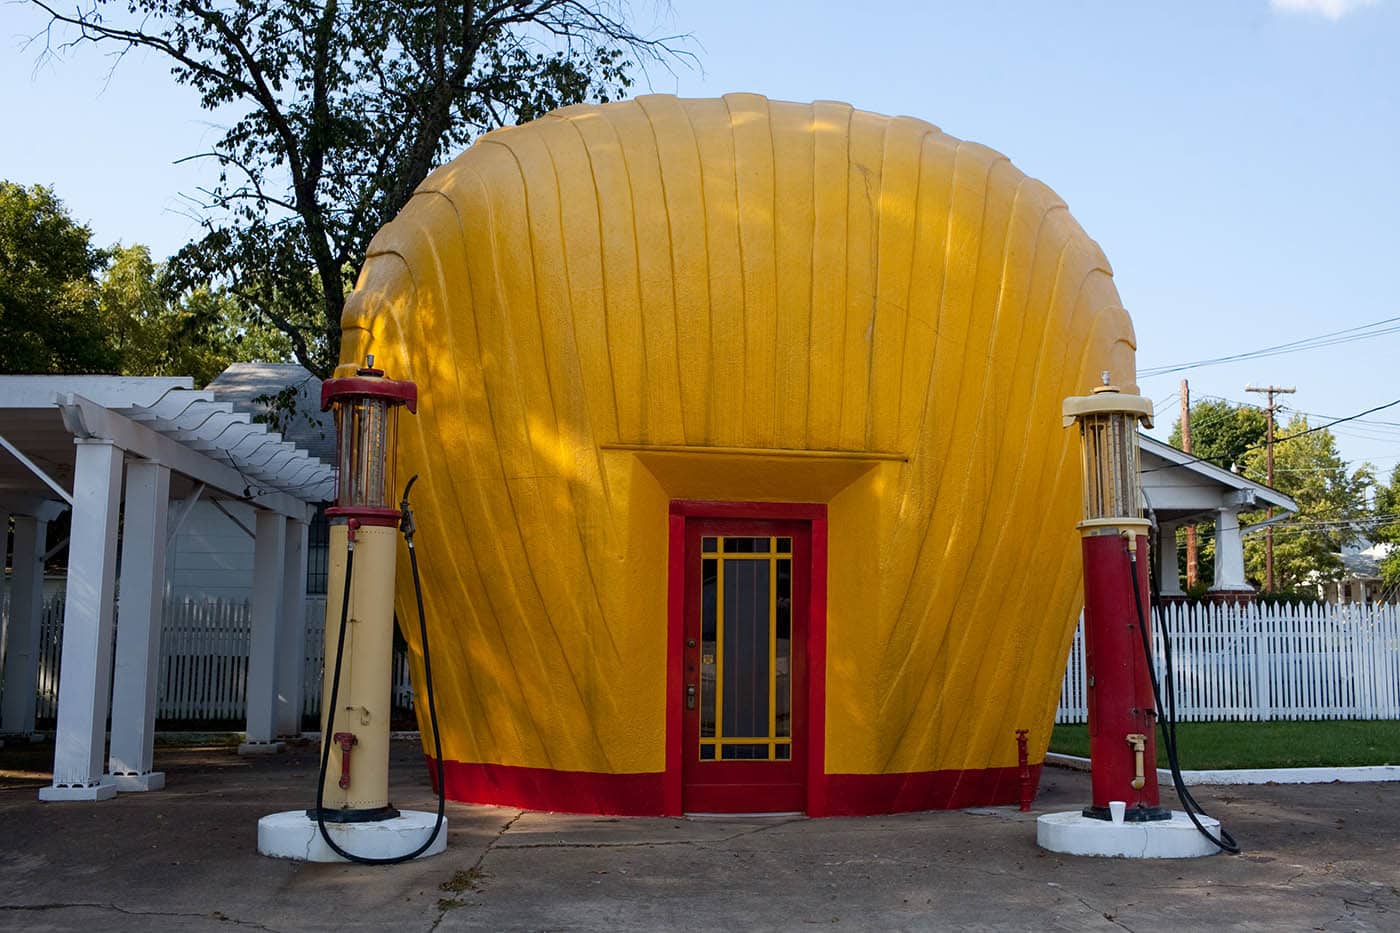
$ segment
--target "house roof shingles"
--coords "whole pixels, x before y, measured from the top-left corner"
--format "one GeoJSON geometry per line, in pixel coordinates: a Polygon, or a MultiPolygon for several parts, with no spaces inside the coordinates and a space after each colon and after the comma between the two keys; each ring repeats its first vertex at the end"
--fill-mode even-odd
{"type": "Polygon", "coordinates": [[[320,410],[321,381],[298,363],[233,363],[205,387],[221,401],[231,402],[237,409],[265,419],[271,408],[268,400],[289,387],[295,387],[295,409],[289,416],[281,413],[276,420],[284,438],[326,463],[333,465],[336,461],[336,433],[332,414],[320,410]]]}

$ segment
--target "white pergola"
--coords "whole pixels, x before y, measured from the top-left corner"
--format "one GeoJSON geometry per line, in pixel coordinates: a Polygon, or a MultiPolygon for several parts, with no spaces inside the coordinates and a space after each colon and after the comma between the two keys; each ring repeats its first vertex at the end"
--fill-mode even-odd
{"type": "Polygon", "coordinates": [[[1295,501],[1271,488],[1202,460],[1148,436],[1139,434],[1144,508],[1156,517],[1159,538],[1155,543],[1162,596],[1184,597],[1179,580],[1176,529],[1193,521],[1214,520],[1216,529],[1215,575],[1210,591],[1221,595],[1254,593],[1245,576],[1242,537],[1238,513],[1272,507],[1281,512],[1274,520],[1281,520],[1299,509],[1295,501]]]}
{"type": "Polygon", "coordinates": [[[72,509],[53,783],[39,792],[41,800],[102,800],[122,791],[158,790],[165,778],[152,767],[157,671],[167,545],[200,499],[242,501],[256,508],[252,627],[248,678],[246,751],[277,749],[279,735],[299,734],[308,522],[316,504],[333,496],[332,468],[207,391],[195,391],[189,378],[89,376],[0,376],[0,513],[14,517],[13,578],[0,732],[25,735],[34,732],[36,674],[47,522],[72,509]],[[103,752],[109,709],[112,741],[104,769],[103,752]]]}

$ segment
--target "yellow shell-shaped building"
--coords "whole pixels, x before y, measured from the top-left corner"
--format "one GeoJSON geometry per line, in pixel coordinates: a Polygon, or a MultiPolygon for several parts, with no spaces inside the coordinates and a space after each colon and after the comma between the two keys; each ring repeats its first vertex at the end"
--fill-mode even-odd
{"type": "MultiPolygon", "coordinates": [[[[908,117],[887,118],[835,102],[787,103],[741,94],[705,101],[662,96],[564,109],[532,123],[493,132],[427,178],[402,213],[377,234],[343,322],[343,375],[370,352],[391,377],[417,381],[420,411],[401,423],[399,475],[422,474],[415,496],[449,797],[582,812],[663,813],[703,810],[801,810],[816,816],[1009,802],[1020,794],[1016,730],[1028,728],[1032,766],[1043,759],[1080,600],[1078,440],[1060,425],[1060,401],[1098,384],[1103,370],[1134,392],[1134,336],[1103,255],[1051,190],[995,152],[908,117]]],[[[399,618],[415,618],[406,565],[399,567],[399,618]]],[[[421,685],[417,626],[405,626],[421,685]]]]}

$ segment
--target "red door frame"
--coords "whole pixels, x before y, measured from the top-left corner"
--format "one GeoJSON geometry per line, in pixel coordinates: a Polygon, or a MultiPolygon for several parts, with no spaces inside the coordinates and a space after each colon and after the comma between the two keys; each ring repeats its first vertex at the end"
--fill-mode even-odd
{"type": "Polygon", "coordinates": [[[664,807],[668,815],[682,815],[683,807],[684,672],[683,667],[686,524],[688,518],[782,520],[802,521],[810,524],[811,547],[810,592],[808,603],[806,701],[807,722],[806,813],[813,817],[827,814],[825,759],[825,704],[827,565],[827,506],[817,503],[724,502],[688,500],[672,500],[669,517],[667,681],[666,721],[667,725],[664,807]]]}

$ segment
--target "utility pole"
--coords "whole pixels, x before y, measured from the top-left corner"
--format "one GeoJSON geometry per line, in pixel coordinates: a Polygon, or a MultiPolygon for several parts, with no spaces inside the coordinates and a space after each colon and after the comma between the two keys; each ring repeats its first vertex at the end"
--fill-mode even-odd
{"type": "MultiPolygon", "coordinates": [[[[1266,447],[1267,483],[1272,488],[1274,480],[1274,445],[1276,404],[1273,397],[1278,394],[1291,394],[1296,392],[1296,387],[1265,386],[1259,387],[1251,384],[1245,387],[1247,392],[1266,393],[1268,402],[1265,409],[1267,420],[1266,447]]],[[[1266,562],[1266,592],[1272,592],[1274,588],[1273,527],[1270,525],[1265,527],[1266,562]]],[[[1273,518],[1273,509],[1271,505],[1267,511],[1267,518],[1273,518]]]]}
{"type": "MultiPolygon", "coordinates": [[[[1199,574],[1198,567],[1198,547],[1196,526],[1194,522],[1187,525],[1185,530],[1186,552],[1186,583],[1188,591],[1197,584],[1199,574]]],[[[1180,420],[1183,451],[1188,454],[1192,453],[1190,410],[1190,393],[1188,380],[1184,379],[1180,381],[1180,420]]]]}

